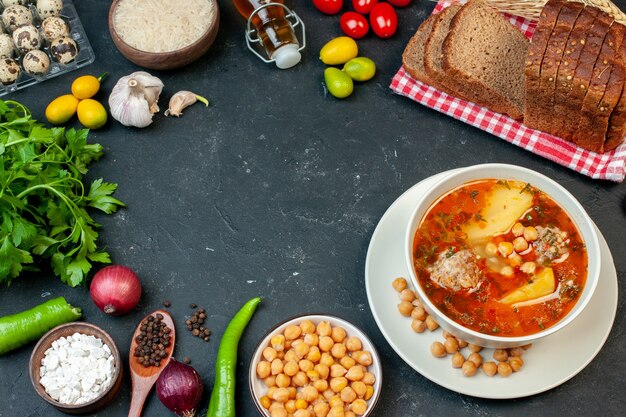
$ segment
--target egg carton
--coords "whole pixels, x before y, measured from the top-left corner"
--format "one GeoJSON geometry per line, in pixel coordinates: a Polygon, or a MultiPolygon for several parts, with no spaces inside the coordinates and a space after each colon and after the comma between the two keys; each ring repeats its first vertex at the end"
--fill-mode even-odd
{"type": "MultiPolygon", "coordinates": [[[[41,30],[41,24],[43,19],[38,15],[35,5],[36,1],[34,0],[27,6],[30,9],[34,19],[33,25],[37,27],[42,38],[42,46],[40,49],[46,53],[50,59],[49,73],[39,76],[27,74],[23,69],[22,62],[25,52],[17,51],[18,56],[14,58],[20,66],[21,73],[17,80],[12,84],[4,85],[0,83],[0,97],[30,86],[67,73],[90,64],[95,61],[95,55],[87,37],[85,31],[74,6],[72,0],[63,0],[63,8],[59,16],[64,19],[69,26],[70,30],[69,36],[74,40],[78,48],[78,53],[76,57],[73,61],[66,64],[61,64],[54,59],[50,51],[48,43],[43,37],[41,30]]],[[[6,27],[2,32],[12,34],[6,27]]]]}

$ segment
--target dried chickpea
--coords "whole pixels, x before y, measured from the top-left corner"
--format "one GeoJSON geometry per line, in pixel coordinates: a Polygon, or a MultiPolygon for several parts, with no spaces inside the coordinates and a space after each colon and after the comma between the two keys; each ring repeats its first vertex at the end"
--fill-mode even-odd
{"type": "Polygon", "coordinates": [[[463,375],[467,377],[471,377],[475,375],[477,370],[477,365],[473,362],[468,360],[463,363],[462,367],[462,371],[463,375]]]}
{"type": "Polygon", "coordinates": [[[338,406],[340,406],[345,407],[345,403],[341,398],[339,395],[335,394],[329,401],[329,406],[330,404],[331,408],[338,406]]]}
{"type": "Polygon", "coordinates": [[[292,344],[292,340],[285,340],[285,350],[287,350],[291,348],[292,344]]]}
{"type": "Polygon", "coordinates": [[[418,333],[422,333],[426,330],[426,326],[425,322],[419,319],[414,319],[413,321],[412,319],[411,327],[414,332],[418,333]]]}
{"type": "Polygon", "coordinates": [[[525,238],[521,236],[520,237],[516,237],[513,241],[513,247],[516,252],[522,252],[528,249],[529,245],[525,238]]]}
{"type": "Polygon", "coordinates": [[[412,289],[407,288],[400,292],[400,297],[401,301],[405,301],[412,302],[416,299],[415,294],[412,289]]]}
{"type": "Polygon", "coordinates": [[[283,368],[283,372],[288,376],[294,376],[299,371],[299,367],[298,362],[292,360],[285,363],[283,368]]]}
{"type": "Polygon", "coordinates": [[[521,357],[517,356],[512,356],[511,358],[510,356],[508,362],[514,372],[516,372],[520,371],[524,363],[521,357]]]}
{"type": "Polygon", "coordinates": [[[292,386],[290,386],[287,388],[289,392],[289,398],[291,399],[295,399],[297,395],[297,391],[296,387],[292,386]]]}
{"type": "MultiPolygon", "coordinates": [[[[283,408],[273,408],[270,413],[270,417],[288,417],[288,412],[283,408]]],[[[278,403],[273,403],[276,404],[278,403]]]]}
{"type": "Polygon", "coordinates": [[[270,343],[273,349],[274,349],[278,352],[280,352],[284,351],[285,347],[285,336],[281,334],[280,334],[271,338],[270,343]]]}
{"type": "Polygon", "coordinates": [[[314,370],[318,373],[319,377],[323,379],[327,379],[330,372],[330,368],[326,365],[319,363],[314,366],[314,370]]]}
{"type": "Polygon", "coordinates": [[[519,221],[512,226],[511,232],[512,232],[514,236],[518,237],[523,235],[524,231],[524,227],[519,221]]]}
{"type": "Polygon", "coordinates": [[[412,311],[411,314],[411,318],[415,319],[416,320],[424,321],[426,318],[427,314],[425,310],[422,306],[415,306],[412,311]]]}
{"type": "Polygon", "coordinates": [[[339,343],[343,342],[346,338],[347,334],[346,330],[340,327],[333,327],[331,331],[331,337],[335,343],[339,343]]]}
{"type": "Polygon", "coordinates": [[[357,415],[364,415],[367,409],[367,404],[365,400],[361,399],[356,399],[350,406],[350,410],[356,414],[357,415]]]}
{"type": "Polygon", "coordinates": [[[272,398],[276,401],[283,403],[284,403],[289,400],[289,390],[286,388],[277,388],[272,394],[272,398]]]}
{"type": "Polygon", "coordinates": [[[367,388],[366,384],[361,381],[355,381],[350,384],[350,385],[353,390],[354,390],[358,397],[362,398],[365,395],[367,388]]]}
{"type": "Polygon", "coordinates": [[[322,392],[326,391],[329,387],[328,382],[326,379],[319,379],[313,382],[313,386],[319,391],[317,392],[322,392]]]}
{"type": "Polygon", "coordinates": [[[344,368],[349,369],[356,365],[356,361],[351,357],[349,356],[345,356],[340,359],[339,358],[339,362],[344,368]]]}
{"type": "Polygon", "coordinates": [[[513,253],[513,244],[510,242],[503,241],[505,242],[500,242],[498,245],[498,252],[504,257],[506,257],[513,253]]]}
{"type": "Polygon", "coordinates": [[[459,342],[459,347],[460,349],[464,348],[468,346],[468,342],[464,341],[465,340],[459,339],[457,337],[458,344],[459,342]]]}
{"type": "Polygon", "coordinates": [[[344,417],[356,417],[356,414],[354,412],[350,411],[346,411],[344,415],[344,417]]]}
{"type": "Polygon", "coordinates": [[[407,288],[408,283],[406,279],[402,277],[397,277],[392,283],[392,287],[398,292],[400,292],[407,288]]]}
{"type": "Polygon", "coordinates": [[[267,361],[259,361],[256,368],[257,376],[262,379],[266,378],[270,375],[271,371],[271,367],[269,362],[267,361]]]}
{"type": "Polygon", "coordinates": [[[307,409],[299,409],[294,413],[294,417],[310,417],[311,415],[310,411],[307,409]]]}
{"type": "Polygon", "coordinates": [[[518,254],[514,252],[508,257],[510,265],[515,266],[513,267],[520,266],[523,262],[523,261],[522,257],[518,254]]]}
{"type": "Polygon", "coordinates": [[[334,345],[335,343],[331,337],[329,336],[322,336],[319,340],[319,342],[318,346],[321,351],[326,352],[330,351],[334,345]]]}
{"type": "MultiPolygon", "coordinates": [[[[301,391],[300,392],[302,396],[301,398],[308,403],[312,402],[318,398],[319,394],[318,390],[314,387],[310,385],[303,387],[301,391]]],[[[302,408],[305,408],[309,405],[307,404],[305,405],[307,406],[302,408]]]]}
{"type": "Polygon", "coordinates": [[[304,359],[298,362],[299,368],[301,371],[306,372],[310,371],[314,369],[314,365],[313,362],[307,359],[304,359]]]}
{"type": "Polygon", "coordinates": [[[277,358],[277,352],[274,348],[270,347],[267,347],[263,350],[262,355],[267,361],[271,362],[275,359],[277,358]]]}
{"type": "Polygon", "coordinates": [[[454,368],[461,368],[462,366],[465,361],[463,354],[457,351],[453,355],[451,361],[453,369],[454,368]]]}
{"type": "Polygon", "coordinates": [[[468,357],[468,361],[470,361],[474,363],[477,367],[480,367],[482,365],[483,361],[483,359],[481,355],[477,352],[472,352],[468,357]]]}
{"type": "Polygon", "coordinates": [[[282,373],[276,376],[276,385],[281,388],[286,388],[290,386],[291,382],[291,377],[285,374],[282,373]]]}
{"type": "Polygon", "coordinates": [[[446,351],[448,354],[452,354],[458,351],[459,347],[457,339],[454,337],[447,337],[444,343],[444,347],[446,351]]]}
{"type": "Polygon", "coordinates": [[[513,348],[509,348],[508,351],[509,357],[519,356],[520,357],[523,355],[524,351],[525,350],[521,347],[517,347],[513,348]]]}
{"type": "Polygon", "coordinates": [[[300,339],[295,341],[294,340],[293,348],[296,355],[299,359],[301,359],[305,357],[308,353],[310,349],[310,347],[305,343],[301,340],[300,339]],[[298,342],[300,343],[295,343],[298,342]]]}
{"type": "Polygon", "coordinates": [[[521,345],[522,349],[527,350],[531,348],[532,347],[532,343],[527,344],[522,346],[521,345]]]}
{"type": "Polygon", "coordinates": [[[374,392],[373,386],[371,385],[367,385],[366,388],[366,393],[363,398],[363,399],[367,401],[373,396],[374,392]]]}
{"type": "Polygon", "coordinates": [[[501,268],[500,273],[502,275],[509,278],[514,276],[514,271],[513,267],[509,266],[510,265],[506,265],[501,268]]]}
{"type": "Polygon", "coordinates": [[[413,306],[416,307],[423,307],[423,306],[419,298],[416,298],[412,303],[413,306]]]}
{"type": "Polygon", "coordinates": [[[334,364],[335,361],[331,354],[324,352],[326,353],[322,353],[319,363],[325,365],[329,367],[334,364]]]}
{"type": "Polygon", "coordinates": [[[496,374],[497,370],[497,366],[495,362],[490,361],[488,362],[484,362],[482,365],[482,369],[485,374],[490,377],[494,376],[496,374]]]}
{"type": "Polygon", "coordinates": [[[328,413],[329,413],[330,407],[326,402],[319,402],[313,406],[313,413],[314,411],[316,417],[327,417],[328,413]]]}
{"type": "Polygon", "coordinates": [[[315,363],[319,362],[319,361],[321,357],[321,353],[318,347],[316,346],[311,346],[306,356],[306,359],[315,363]]]}
{"type": "Polygon", "coordinates": [[[351,387],[347,386],[341,391],[340,395],[342,400],[347,403],[351,403],[357,398],[357,394],[355,392],[351,387]]]}
{"type": "Polygon", "coordinates": [[[270,412],[275,409],[283,409],[284,411],[284,404],[280,402],[272,402],[272,403],[269,408],[270,412]]]}
{"type": "Polygon", "coordinates": [[[347,350],[345,345],[341,343],[336,343],[332,346],[331,351],[331,355],[336,358],[340,359],[346,355],[347,350]]]}
{"type": "Polygon", "coordinates": [[[326,321],[322,321],[317,325],[316,332],[320,337],[323,336],[330,336],[332,331],[332,329],[330,323],[326,321]]]}
{"type": "Polygon", "coordinates": [[[536,228],[531,226],[529,226],[524,228],[524,230],[523,235],[525,240],[529,242],[535,241],[537,239],[538,235],[536,228]]]}
{"type": "Polygon", "coordinates": [[[348,338],[346,341],[346,347],[348,351],[353,352],[358,351],[362,349],[362,345],[361,340],[357,337],[353,336],[348,338]]]}
{"type": "Polygon", "coordinates": [[[271,402],[270,398],[266,395],[260,398],[259,401],[262,407],[266,409],[269,409],[271,402]]]}
{"type": "Polygon", "coordinates": [[[294,350],[293,349],[289,349],[285,354],[283,358],[284,361],[296,361],[296,363],[299,359],[294,350]]]}
{"type": "Polygon", "coordinates": [[[373,373],[367,372],[366,372],[362,380],[362,382],[363,382],[368,385],[372,385],[375,383],[376,379],[376,378],[373,373]]]}
{"type": "Polygon", "coordinates": [[[364,366],[368,366],[372,365],[373,361],[373,360],[371,352],[363,350],[355,354],[353,354],[353,358],[355,359],[357,363],[364,366]]]}
{"type": "Polygon", "coordinates": [[[401,301],[397,306],[399,311],[402,316],[408,317],[410,316],[413,309],[413,305],[408,301],[401,301]]]}
{"type": "Polygon", "coordinates": [[[507,360],[508,358],[508,353],[506,349],[496,349],[493,354],[493,358],[497,361],[503,362],[507,360]]]}
{"type": "Polygon", "coordinates": [[[300,336],[302,332],[300,327],[296,325],[290,325],[286,327],[284,331],[284,335],[287,340],[294,340],[300,337],[300,336]]]}
{"type": "Polygon", "coordinates": [[[436,330],[439,326],[437,322],[436,322],[430,315],[426,317],[425,322],[427,328],[431,331],[432,331],[436,330]]]}
{"type": "Polygon", "coordinates": [[[344,408],[343,406],[335,406],[330,409],[328,415],[327,413],[327,417],[345,417],[344,408]]]}
{"type": "Polygon", "coordinates": [[[271,362],[271,374],[273,375],[277,375],[283,372],[284,365],[283,361],[277,358],[271,362]]]}
{"type": "Polygon", "coordinates": [[[473,352],[480,352],[483,348],[480,346],[473,344],[469,343],[467,346],[470,351],[473,352]]]}
{"type": "Polygon", "coordinates": [[[315,324],[311,321],[309,320],[305,320],[301,322],[299,326],[302,334],[311,334],[315,332],[316,328],[315,324]]]}
{"type": "Polygon", "coordinates": [[[296,410],[296,401],[293,399],[291,399],[287,401],[284,406],[286,411],[290,414],[293,414],[296,410]]]}
{"type": "Polygon", "coordinates": [[[487,255],[492,257],[497,255],[498,249],[497,245],[493,242],[488,242],[485,246],[485,252],[487,255]]]}
{"type": "Polygon", "coordinates": [[[277,386],[274,386],[269,388],[268,389],[266,394],[269,398],[273,398],[273,394],[278,387],[277,386]]]}
{"type": "Polygon", "coordinates": [[[304,372],[300,371],[296,374],[296,375],[292,377],[292,382],[295,386],[302,387],[308,384],[309,381],[307,376],[304,372]]]}
{"type": "Polygon", "coordinates": [[[430,350],[432,355],[436,357],[441,357],[439,358],[446,356],[446,351],[444,346],[441,342],[437,341],[436,341],[431,344],[430,350]]]}
{"type": "Polygon", "coordinates": [[[497,373],[503,377],[508,377],[512,372],[512,367],[506,362],[499,362],[497,366],[497,373]]]}
{"type": "Polygon", "coordinates": [[[444,340],[450,337],[455,337],[452,334],[445,330],[442,330],[442,336],[444,339],[444,340]]]}
{"type": "Polygon", "coordinates": [[[314,370],[308,370],[310,371],[306,371],[306,374],[309,379],[310,382],[313,382],[319,380],[320,377],[318,372],[314,370]]]}
{"type": "Polygon", "coordinates": [[[532,274],[535,272],[536,268],[536,263],[532,261],[527,261],[529,262],[525,262],[520,266],[520,270],[525,273],[528,274],[532,274]]]}
{"type": "Polygon", "coordinates": [[[347,372],[347,370],[340,364],[334,364],[330,366],[330,374],[331,378],[340,377],[344,376],[347,372]]]}
{"type": "Polygon", "coordinates": [[[336,393],[338,393],[344,388],[348,385],[348,380],[344,377],[335,377],[337,378],[332,378],[329,383],[330,385],[331,390],[332,390],[336,393]]]}
{"type": "Polygon", "coordinates": [[[324,398],[328,401],[329,401],[336,395],[329,387],[329,389],[323,392],[322,394],[324,398]]]}
{"type": "Polygon", "coordinates": [[[365,374],[365,373],[362,367],[358,366],[352,366],[345,375],[346,379],[350,380],[351,381],[358,381],[362,380],[365,374]]]}
{"type": "Polygon", "coordinates": [[[319,342],[319,337],[317,334],[313,333],[306,333],[304,337],[304,342],[308,345],[312,347],[314,346],[318,346],[319,342]]]}
{"type": "Polygon", "coordinates": [[[276,386],[276,377],[273,375],[271,375],[264,379],[264,382],[267,387],[272,387],[276,386]]]}

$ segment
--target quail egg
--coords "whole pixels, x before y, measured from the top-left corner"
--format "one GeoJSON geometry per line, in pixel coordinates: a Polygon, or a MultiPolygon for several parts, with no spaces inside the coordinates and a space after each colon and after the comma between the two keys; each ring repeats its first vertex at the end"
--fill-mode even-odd
{"type": "Polygon", "coordinates": [[[50,16],[57,16],[60,14],[63,7],[63,3],[62,0],[37,0],[36,8],[40,18],[44,19],[50,16]]]}
{"type": "Polygon", "coordinates": [[[22,60],[22,65],[25,72],[31,75],[38,76],[42,76],[48,73],[50,69],[50,60],[48,56],[44,51],[38,50],[32,50],[25,55],[22,60]]]}
{"type": "Polygon", "coordinates": [[[0,61],[0,82],[5,85],[13,84],[19,77],[20,73],[20,67],[14,59],[10,58],[2,58],[0,61]]]}
{"type": "Polygon", "coordinates": [[[32,24],[33,18],[31,11],[27,7],[20,5],[13,5],[4,9],[2,16],[2,21],[5,28],[9,31],[13,31],[19,26],[27,24],[32,24]]]}
{"type": "Polygon", "coordinates": [[[28,0],[2,0],[2,4],[4,7],[8,7],[14,5],[22,5],[26,6],[28,4],[28,0]]]}
{"type": "Polygon", "coordinates": [[[11,36],[3,33],[4,34],[0,34],[0,58],[11,58],[15,51],[15,46],[13,40],[11,36]]]}
{"type": "Polygon", "coordinates": [[[58,38],[54,39],[51,44],[50,49],[52,56],[56,61],[62,64],[67,64],[75,59],[78,54],[78,47],[76,43],[72,38],[67,36],[65,36],[58,38]]]}
{"type": "Polygon", "coordinates": [[[15,45],[19,50],[26,51],[37,49],[41,46],[41,38],[38,30],[35,26],[31,25],[24,25],[15,29],[12,35],[15,45]]]}
{"type": "Polygon", "coordinates": [[[56,16],[51,16],[44,19],[41,25],[41,29],[44,38],[47,42],[51,42],[55,39],[60,37],[69,35],[69,27],[63,18],[56,16]]]}

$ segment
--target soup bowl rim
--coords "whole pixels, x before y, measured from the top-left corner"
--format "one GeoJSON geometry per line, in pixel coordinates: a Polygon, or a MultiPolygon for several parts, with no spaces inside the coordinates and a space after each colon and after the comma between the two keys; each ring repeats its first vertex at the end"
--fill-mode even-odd
{"type": "Polygon", "coordinates": [[[405,235],[405,259],[409,273],[409,277],[425,309],[443,329],[468,342],[485,347],[504,348],[526,345],[550,335],[567,326],[584,310],[594,293],[599,279],[600,271],[600,247],[595,225],[582,206],[572,194],[554,180],[536,171],[515,165],[493,163],[469,166],[452,171],[438,178],[416,203],[408,222],[405,235]],[[529,183],[551,197],[569,216],[576,225],[587,249],[588,267],[585,285],[582,293],[571,310],[557,322],[550,327],[528,335],[510,337],[487,334],[468,328],[450,318],[434,305],[424,291],[418,280],[413,264],[413,242],[416,231],[423,216],[438,199],[448,192],[471,181],[494,178],[499,179],[517,180],[529,183]]]}

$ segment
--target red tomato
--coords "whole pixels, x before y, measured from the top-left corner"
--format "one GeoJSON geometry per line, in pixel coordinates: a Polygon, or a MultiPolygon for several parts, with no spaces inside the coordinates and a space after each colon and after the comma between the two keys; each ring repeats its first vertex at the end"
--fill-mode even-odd
{"type": "Polygon", "coordinates": [[[340,19],[340,26],[343,32],[348,36],[354,39],[359,39],[365,36],[369,30],[369,25],[366,18],[362,15],[355,12],[350,11],[343,14],[340,19]]]}
{"type": "Polygon", "coordinates": [[[411,2],[413,0],[387,0],[388,2],[394,6],[399,7],[404,7],[408,6],[411,2]]]}
{"type": "Polygon", "coordinates": [[[313,0],[313,3],[316,8],[323,13],[330,15],[336,14],[342,9],[343,5],[343,0],[313,0]]]}
{"type": "Polygon", "coordinates": [[[376,35],[382,38],[387,38],[392,36],[396,32],[398,20],[395,9],[389,3],[377,3],[371,10],[369,18],[372,29],[376,35]]]}
{"type": "Polygon", "coordinates": [[[371,10],[375,4],[377,4],[378,0],[352,0],[353,7],[355,11],[361,14],[366,14],[370,13],[371,10]]]}

